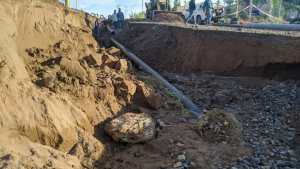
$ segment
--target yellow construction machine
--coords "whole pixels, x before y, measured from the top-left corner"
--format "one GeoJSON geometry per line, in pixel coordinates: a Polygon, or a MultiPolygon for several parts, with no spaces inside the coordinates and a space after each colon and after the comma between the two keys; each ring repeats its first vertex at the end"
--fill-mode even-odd
{"type": "Polygon", "coordinates": [[[171,13],[179,15],[183,16],[182,15],[182,13],[177,11],[172,11],[170,4],[170,0],[150,0],[150,2],[146,3],[146,7],[147,9],[146,14],[146,18],[151,19],[153,19],[155,16],[156,15],[160,13],[171,13]]]}

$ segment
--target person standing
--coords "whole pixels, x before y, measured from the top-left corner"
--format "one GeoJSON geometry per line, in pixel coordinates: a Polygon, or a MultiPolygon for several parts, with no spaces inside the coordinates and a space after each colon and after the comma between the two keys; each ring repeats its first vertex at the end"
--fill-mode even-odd
{"type": "Polygon", "coordinates": [[[121,10],[121,9],[120,7],[117,14],[118,22],[118,28],[121,29],[123,28],[125,20],[124,14],[121,10]]]}
{"type": "Polygon", "coordinates": [[[195,0],[190,0],[189,3],[189,17],[187,18],[190,18],[191,17],[193,13],[196,8],[196,5],[195,0]]]}
{"type": "Polygon", "coordinates": [[[213,5],[211,0],[210,0],[205,0],[203,5],[207,19],[206,19],[208,24],[210,24],[212,19],[212,17],[213,13],[212,15],[213,5]]]}
{"type": "Polygon", "coordinates": [[[96,19],[94,24],[95,24],[93,31],[93,35],[96,37],[98,37],[100,33],[100,23],[101,23],[98,17],[97,19],[96,19]]]}
{"type": "Polygon", "coordinates": [[[118,26],[118,21],[117,12],[115,9],[114,12],[112,16],[112,20],[114,28],[116,29],[118,26]]]}

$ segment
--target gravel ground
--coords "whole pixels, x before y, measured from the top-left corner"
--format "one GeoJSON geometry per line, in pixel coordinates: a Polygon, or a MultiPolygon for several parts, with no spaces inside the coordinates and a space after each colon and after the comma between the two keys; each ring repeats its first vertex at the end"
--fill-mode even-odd
{"type": "MultiPolygon", "coordinates": [[[[241,158],[232,165],[231,169],[300,169],[300,163],[299,152],[296,147],[299,147],[299,143],[295,142],[297,136],[299,138],[299,128],[294,128],[293,121],[300,109],[300,86],[298,82],[294,81],[287,81],[281,82],[257,78],[229,77],[219,76],[206,74],[186,76],[181,76],[174,74],[164,73],[165,77],[198,104],[203,106],[207,109],[220,108],[233,113],[243,126],[243,138],[245,145],[253,150],[252,155],[246,158],[241,158]]],[[[225,167],[219,165],[220,169],[225,167]]]]}

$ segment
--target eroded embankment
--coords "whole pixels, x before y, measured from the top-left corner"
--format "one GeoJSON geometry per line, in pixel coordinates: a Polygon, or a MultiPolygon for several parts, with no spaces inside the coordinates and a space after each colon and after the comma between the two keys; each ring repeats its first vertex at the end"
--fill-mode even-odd
{"type": "Polygon", "coordinates": [[[273,76],[279,72],[282,72],[281,66],[286,70],[290,69],[294,72],[299,71],[300,55],[300,40],[298,32],[294,33],[279,31],[256,30],[233,28],[222,28],[209,26],[205,26],[197,28],[188,28],[163,24],[135,23],[131,23],[128,29],[119,36],[119,40],[132,50],[146,62],[158,70],[179,73],[196,73],[202,71],[211,71],[219,73],[234,73],[248,75],[269,75],[273,76]],[[289,66],[290,63],[294,66],[289,66]]]}

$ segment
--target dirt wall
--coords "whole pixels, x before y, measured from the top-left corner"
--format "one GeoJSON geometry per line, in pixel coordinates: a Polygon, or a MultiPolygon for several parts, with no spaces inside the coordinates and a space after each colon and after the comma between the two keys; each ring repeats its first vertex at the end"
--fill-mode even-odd
{"type": "MultiPolygon", "coordinates": [[[[232,30],[217,30],[213,27],[205,27],[205,29],[195,29],[155,24],[132,23],[127,30],[120,35],[119,40],[139,56],[146,62],[158,70],[179,73],[187,73],[204,71],[223,72],[235,72],[249,74],[259,74],[265,71],[265,67],[271,68],[273,64],[298,64],[300,61],[300,38],[292,35],[288,32],[274,31],[269,35],[266,30],[259,33],[254,31],[232,30]]],[[[267,72],[272,74],[272,69],[267,72]]]]}

